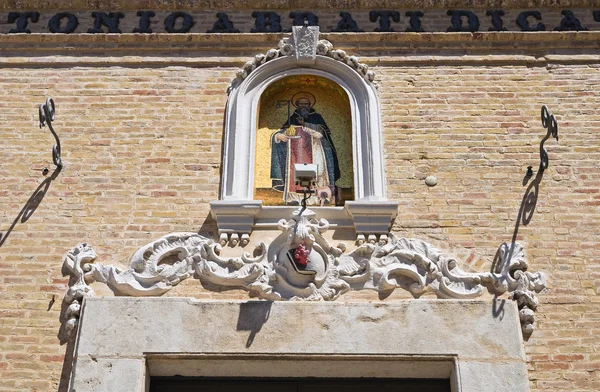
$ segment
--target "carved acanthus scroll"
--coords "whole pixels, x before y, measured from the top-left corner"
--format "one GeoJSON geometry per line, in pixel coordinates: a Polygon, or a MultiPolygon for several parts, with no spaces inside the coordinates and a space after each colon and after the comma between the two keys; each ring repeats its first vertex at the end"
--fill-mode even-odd
{"type": "Polygon", "coordinates": [[[346,254],[345,244],[331,245],[323,235],[330,226],[325,219],[318,220],[312,210],[297,210],[289,220],[281,220],[278,228],[283,232],[269,245],[260,242],[252,255],[246,253],[239,257],[229,258],[221,256],[221,245],[211,239],[192,233],[172,233],[141,248],[133,255],[128,270],[93,262],[97,254],[86,244],[75,247],[64,257],[64,266],[73,279],[64,298],[68,306],[65,328],[72,331],[76,326],[83,297],[95,295],[89,284],[96,282],[105,283],[116,295],[137,296],[155,296],[162,295],[183,280],[195,275],[207,289],[239,288],[248,291],[252,297],[269,300],[334,300],[349,290],[371,289],[383,293],[390,293],[397,288],[403,288],[417,298],[426,293],[433,293],[439,298],[469,299],[481,296],[485,290],[498,295],[508,293],[518,303],[524,334],[533,331],[533,313],[539,304],[535,294],[546,288],[544,274],[528,272],[523,250],[519,244],[501,244],[494,270],[490,272],[474,273],[462,271],[457,260],[422,240],[402,238],[390,234],[388,241],[377,244],[366,243],[346,254]]]}

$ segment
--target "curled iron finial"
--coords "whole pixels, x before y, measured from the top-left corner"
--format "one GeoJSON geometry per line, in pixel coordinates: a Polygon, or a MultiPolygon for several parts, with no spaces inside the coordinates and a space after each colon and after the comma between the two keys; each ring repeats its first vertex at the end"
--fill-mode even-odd
{"type": "Polygon", "coordinates": [[[57,167],[62,168],[63,166],[61,158],[61,148],[60,141],[58,136],[54,130],[52,124],[55,118],[55,106],[54,101],[50,96],[43,105],[42,103],[39,107],[39,123],[40,129],[47,124],[57,143],[54,145],[52,150],[53,162],[57,167]]]}
{"type": "Polygon", "coordinates": [[[558,125],[557,121],[555,117],[548,109],[546,105],[543,105],[541,109],[541,118],[542,126],[547,129],[547,134],[543,139],[540,144],[540,170],[542,171],[548,168],[549,162],[548,154],[544,146],[545,141],[551,137],[554,137],[558,142],[558,125]]]}

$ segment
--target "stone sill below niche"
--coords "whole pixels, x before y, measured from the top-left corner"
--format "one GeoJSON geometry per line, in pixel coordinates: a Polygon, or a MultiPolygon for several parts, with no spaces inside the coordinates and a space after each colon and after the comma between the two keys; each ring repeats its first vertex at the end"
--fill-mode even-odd
{"type": "MultiPolygon", "coordinates": [[[[263,206],[261,200],[220,200],[210,202],[212,216],[216,220],[219,230],[219,241],[224,245],[228,242],[235,246],[239,241],[243,245],[248,243],[249,237],[253,230],[275,230],[278,226],[278,222],[282,219],[288,220],[299,207],[293,206],[263,206]]],[[[318,219],[327,219],[330,229],[354,229],[359,244],[367,241],[374,242],[386,239],[390,229],[398,213],[398,202],[381,200],[358,200],[356,201],[349,201],[342,207],[309,207],[315,212],[318,219]]]]}

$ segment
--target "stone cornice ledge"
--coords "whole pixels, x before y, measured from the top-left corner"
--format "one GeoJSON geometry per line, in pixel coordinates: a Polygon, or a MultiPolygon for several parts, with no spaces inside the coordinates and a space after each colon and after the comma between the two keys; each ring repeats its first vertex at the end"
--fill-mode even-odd
{"type": "MultiPolygon", "coordinates": [[[[211,202],[211,214],[216,221],[219,229],[219,242],[223,247],[228,243],[234,246],[240,244],[244,246],[248,244],[250,234],[256,229],[277,230],[281,217],[290,215],[299,208],[292,206],[263,206],[262,201],[250,200],[220,200],[211,202]]],[[[332,229],[344,228],[342,229],[353,228],[357,234],[357,244],[361,245],[366,242],[373,244],[379,241],[387,242],[387,236],[393,223],[397,216],[399,203],[395,201],[347,201],[344,207],[310,207],[318,213],[319,217],[327,220],[332,229]]]]}
{"type": "MultiPolygon", "coordinates": [[[[238,67],[259,52],[265,52],[290,34],[75,34],[71,35],[53,34],[12,34],[0,36],[0,67],[31,66],[104,66],[119,65],[219,67],[227,66],[238,67]]],[[[369,66],[420,63],[451,64],[478,63],[544,65],[548,63],[600,63],[600,31],[583,32],[488,32],[466,33],[327,33],[320,36],[335,44],[336,48],[350,51],[362,57],[360,61],[369,66]],[[435,54],[443,49],[444,55],[435,54]]]]}
{"type": "MultiPolygon", "coordinates": [[[[199,47],[214,50],[213,43],[238,43],[240,47],[246,47],[248,43],[261,44],[266,48],[270,48],[277,44],[281,38],[291,36],[287,33],[239,33],[235,34],[215,33],[193,33],[179,34],[157,33],[145,34],[131,33],[111,34],[113,33],[97,34],[82,33],[76,34],[34,33],[30,34],[0,34],[0,43],[4,44],[27,43],[42,43],[47,44],[76,43],[115,44],[138,43],[169,44],[180,43],[194,44],[199,47]]],[[[320,32],[320,39],[325,39],[342,43],[370,43],[379,42],[383,43],[428,42],[483,42],[487,41],[498,42],[546,42],[551,43],[576,41],[581,42],[597,40],[600,35],[600,31],[549,31],[533,32],[505,31],[499,32],[480,31],[476,32],[424,32],[420,33],[406,32],[395,32],[389,33],[372,32],[350,33],[320,32]]],[[[174,51],[181,51],[182,47],[168,47],[174,51]]],[[[229,50],[226,46],[218,50],[229,50]]],[[[257,47],[252,47],[251,51],[256,51],[257,47]]]]}

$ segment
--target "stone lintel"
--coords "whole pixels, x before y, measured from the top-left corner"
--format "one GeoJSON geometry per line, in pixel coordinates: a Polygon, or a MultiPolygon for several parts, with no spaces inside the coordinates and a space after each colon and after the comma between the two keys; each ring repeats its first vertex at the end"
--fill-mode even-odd
{"type": "Polygon", "coordinates": [[[146,379],[146,363],[150,376],[172,376],[179,373],[188,376],[202,376],[207,370],[224,377],[242,374],[253,377],[278,377],[293,376],[292,369],[307,368],[300,376],[318,375],[326,368],[329,377],[396,377],[419,378],[438,377],[451,379],[452,391],[471,392],[487,390],[513,392],[528,391],[527,370],[516,304],[512,302],[494,303],[490,301],[458,300],[417,300],[381,303],[274,302],[264,301],[204,301],[180,298],[86,298],[84,303],[71,382],[78,392],[95,391],[137,391],[146,379]],[[493,306],[503,306],[502,317],[493,314],[493,306]]]}
{"type": "Polygon", "coordinates": [[[503,317],[494,317],[492,301],[474,300],[412,300],[386,303],[358,302],[209,301],[186,298],[141,298],[121,297],[89,298],[85,299],[79,333],[78,354],[102,357],[143,357],[147,353],[204,353],[233,355],[238,353],[253,354],[319,355],[346,354],[377,355],[397,354],[424,355],[461,355],[462,359],[479,360],[525,361],[518,311],[514,302],[503,302],[503,317]],[[310,340],[304,334],[297,331],[310,331],[310,340]],[[248,345],[249,335],[254,335],[252,343],[248,345]]]}

